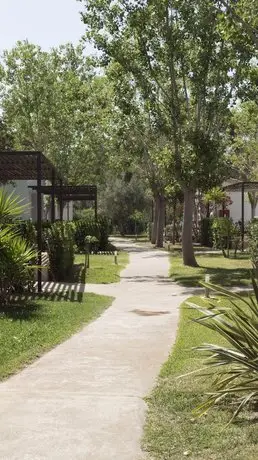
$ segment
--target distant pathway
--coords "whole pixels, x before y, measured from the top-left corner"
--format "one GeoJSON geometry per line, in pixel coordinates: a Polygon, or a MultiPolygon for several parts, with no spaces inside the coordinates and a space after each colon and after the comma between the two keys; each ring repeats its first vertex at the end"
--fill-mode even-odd
{"type": "Polygon", "coordinates": [[[161,366],[167,357],[175,338],[178,319],[178,307],[188,294],[168,280],[169,260],[166,252],[148,249],[129,243],[130,263],[123,272],[121,283],[113,285],[87,285],[86,290],[117,297],[112,306],[99,318],[70,339],[45,355],[20,373],[0,385],[0,460],[137,460],[142,458],[140,443],[145,415],[145,404],[143,399],[153,387],[161,366]]]}

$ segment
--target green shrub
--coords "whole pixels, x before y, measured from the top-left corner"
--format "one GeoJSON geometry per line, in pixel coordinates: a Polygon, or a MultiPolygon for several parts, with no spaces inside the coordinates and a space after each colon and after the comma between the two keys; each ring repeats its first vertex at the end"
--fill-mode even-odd
{"type": "Polygon", "coordinates": [[[203,375],[207,376],[212,383],[206,401],[195,410],[201,415],[206,412],[211,407],[222,402],[227,398],[231,400],[231,404],[235,402],[237,406],[232,419],[236,417],[250,402],[257,404],[258,400],[258,285],[253,277],[253,285],[255,297],[246,298],[214,285],[202,283],[203,285],[227,298],[229,305],[224,303],[217,299],[208,299],[193,303],[188,303],[188,306],[198,311],[202,315],[193,321],[218,333],[226,341],[226,345],[222,346],[214,344],[205,344],[195,349],[205,354],[209,358],[205,361],[206,367],[201,369],[203,375]]]}
{"type": "Polygon", "coordinates": [[[211,247],[213,246],[213,234],[212,230],[213,218],[206,217],[201,220],[200,231],[201,235],[200,236],[200,242],[202,246],[211,247]]]}
{"type": "Polygon", "coordinates": [[[85,252],[85,240],[87,236],[95,237],[98,241],[98,245],[96,245],[96,250],[103,251],[107,250],[108,242],[108,238],[111,230],[111,226],[110,221],[106,218],[98,218],[97,223],[94,219],[89,219],[79,220],[74,222],[75,226],[75,232],[74,236],[76,245],[79,252],[85,252]]]}
{"type": "Polygon", "coordinates": [[[32,246],[36,246],[37,242],[37,233],[35,224],[31,221],[29,220],[25,220],[27,221],[18,221],[18,222],[14,224],[14,227],[17,232],[25,241],[32,246]]]}
{"type": "Polygon", "coordinates": [[[214,247],[222,250],[224,257],[229,257],[229,251],[232,247],[234,250],[236,255],[240,243],[241,237],[241,233],[240,228],[238,224],[234,224],[232,220],[226,217],[222,217],[213,219],[212,227],[213,239],[214,247]]]}
{"type": "Polygon", "coordinates": [[[54,281],[73,281],[74,252],[74,226],[70,223],[63,223],[57,222],[52,224],[48,231],[47,236],[47,246],[49,258],[49,262],[50,268],[49,268],[51,279],[54,281]]]}
{"type": "Polygon", "coordinates": [[[253,219],[250,223],[248,229],[249,244],[248,245],[252,263],[254,268],[258,275],[258,219],[253,219]]]}

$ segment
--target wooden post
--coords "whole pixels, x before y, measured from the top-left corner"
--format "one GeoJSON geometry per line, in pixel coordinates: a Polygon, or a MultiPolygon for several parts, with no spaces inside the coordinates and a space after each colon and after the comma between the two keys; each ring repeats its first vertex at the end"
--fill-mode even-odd
{"type": "MultiPolygon", "coordinates": [[[[41,190],[42,174],[41,153],[38,153],[37,156],[37,235],[38,257],[38,266],[41,267],[42,263],[42,199],[41,190]]],[[[38,275],[38,293],[42,292],[42,275],[41,268],[38,268],[37,277],[38,275]]]]}
{"type": "Polygon", "coordinates": [[[55,178],[55,169],[53,169],[52,172],[52,183],[51,200],[51,222],[54,223],[55,221],[55,178]]]}
{"type": "Polygon", "coordinates": [[[244,202],[244,196],[245,186],[245,182],[242,182],[241,191],[241,198],[242,204],[241,209],[242,207],[241,216],[241,231],[242,249],[242,253],[244,250],[244,221],[245,217],[244,202]]]}
{"type": "Polygon", "coordinates": [[[95,221],[97,221],[98,215],[98,207],[97,196],[97,192],[96,190],[95,201],[95,221]]]}
{"type": "Polygon", "coordinates": [[[64,181],[60,180],[60,198],[59,196],[60,202],[60,221],[63,222],[63,182],[64,181]]]}

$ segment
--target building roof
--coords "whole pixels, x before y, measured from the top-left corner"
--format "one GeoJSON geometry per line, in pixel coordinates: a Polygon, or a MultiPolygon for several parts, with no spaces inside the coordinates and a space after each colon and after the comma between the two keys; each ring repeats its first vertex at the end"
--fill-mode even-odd
{"type": "Polygon", "coordinates": [[[242,191],[243,187],[245,189],[243,190],[247,192],[254,191],[258,191],[258,182],[256,181],[242,181],[244,182],[240,182],[232,183],[223,187],[224,190],[227,191],[242,191]]]}

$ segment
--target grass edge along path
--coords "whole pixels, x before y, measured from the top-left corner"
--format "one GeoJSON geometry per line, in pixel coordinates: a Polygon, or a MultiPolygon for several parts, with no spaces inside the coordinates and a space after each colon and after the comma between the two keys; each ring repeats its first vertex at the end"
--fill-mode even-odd
{"type": "Polygon", "coordinates": [[[84,294],[82,302],[38,300],[34,301],[29,301],[25,304],[9,306],[4,309],[2,308],[0,314],[0,381],[17,372],[46,352],[63,342],[79,331],[86,325],[97,318],[111,305],[114,298],[92,294],[84,294]]]}
{"type": "Polygon", "coordinates": [[[204,281],[205,277],[205,274],[210,274],[212,283],[224,286],[250,286],[250,273],[252,266],[248,255],[242,255],[235,259],[233,258],[228,259],[223,257],[221,254],[206,254],[204,255],[197,255],[196,259],[199,267],[191,267],[183,265],[182,256],[178,255],[172,255],[170,258],[170,278],[179,284],[188,287],[198,287],[200,281],[204,281]]]}
{"type": "MultiPolygon", "coordinates": [[[[115,264],[114,259],[114,255],[90,255],[90,266],[87,270],[86,275],[86,284],[108,284],[115,283],[120,281],[120,274],[122,270],[126,267],[129,262],[129,253],[122,251],[118,253],[118,262],[119,263],[115,264]]],[[[75,258],[75,263],[83,264],[85,260],[85,256],[81,254],[77,254],[75,258]]]]}
{"type": "MultiPolygon", "coordinates": [[[[232,415],[232,408],[225,406],[211,410],[203,417],[195,418],[192,411],[203,399],[203,395],[209,388],[209,381],[205,382],[203,378],[198,378],[195,374],[180,378],[176,378],[204,366],[200,354],[192,351],[191,347],[197,346],[204,342],[209,343],[223,343],[215,333],[190,321],[197,313],[186,308],[186,304],[182,304],[178,332],[176,342],[168,359],[162,368],[157,385],[151,394],[146,400],[148,407],[147,417],[142,445],[144,450],[150,454],[149,458],[153,460],[180,460],[186,458],[197,460],[241,460],[245,459],[254,460],[258,458],[258,448],[257,423],[252,419],[253,413],[244,413],[233,423],[226,428],[227,423],[232,415]]],[[[194,297],[188,301],[195,301],[194,297]]]]}

